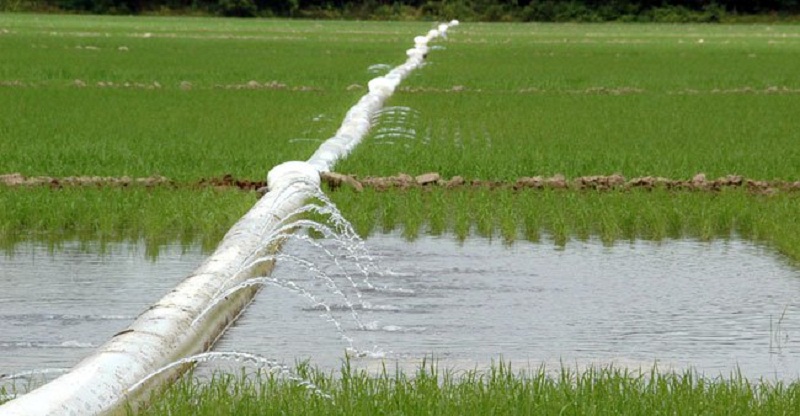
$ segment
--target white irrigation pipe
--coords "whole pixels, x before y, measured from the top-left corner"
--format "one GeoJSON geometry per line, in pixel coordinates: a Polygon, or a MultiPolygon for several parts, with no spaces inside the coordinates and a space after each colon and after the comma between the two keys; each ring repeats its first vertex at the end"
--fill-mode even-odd
{"type": "Polygon", "coordinates": [[[172,291],[141,314],[129,328],[117,334],[67,373],[47,384],[0,407],[0,416],[69,415],[109,414],[124,412],[128,404],[134,409],[140,402],[146,401],[148,392],[179,376],[188,367],[180,366],[151,379],[146,385],[131,392],[129,388],[155,371],[182,358],[208,350],[250,302],[257,291],[257,287],[236,292],[222,302],[215,302],[214,295],[221,293],[249,278],[269,271],[271,263],[258,269],[242,270],[252,259],[255,253],[265,254],[278,247],[264,246],[266,241],[292,213],[304,205],[309,197],[319,191],[321,172],[329,171],[336,161],[346,156],[363,138],[369,130],[372,118],[403,79],[422,64],[428,51],[428,42],[445,34],[449,27],[457,25],[459,21],[452,21],[415,38],[415,46],[407,51],[408,60],[385,75],[369,81],[369,92],[349,111],[335,136],[324,142],[307,162],[291,161],[274,167],[268,174],[269,192],[230,229],[214,253],[197,269],[172,291]]]}
{"type": "Polygon", "coordinates": [[[450,23],[440,24],[437,29],[430,30],[425,36],[414,37],[415,47],[406,51],[408,58],[405,63],[394,68],[386,75],[372,79],[368,84],[369,92],[361,98],[359,102],[348,111],[340,128],[334,136],[323,143],[307,162],[320,172],[328,172],[338,160],[348,155],[351,150],[365,137],[370,127],[372,118],[383,105],[384,101],[392,95],[396,87],[415,69],[421,66],[429,50],[428,43],[440,36],[445,36],[449,27],[458,25],[458,21],[453,19],[450,23]]]}

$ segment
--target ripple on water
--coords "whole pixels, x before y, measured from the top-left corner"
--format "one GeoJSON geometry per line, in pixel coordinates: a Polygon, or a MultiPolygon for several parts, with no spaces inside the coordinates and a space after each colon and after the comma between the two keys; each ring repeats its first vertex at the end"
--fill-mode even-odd
{"type": "MultiPolygon", "coordinates": [[[[332,259],[302,239],[289,239],[286,254],[312,260],[338,286],[340,295],[330,289],[331,283],[311,279],[301,262],[279,262],[273,277],[305,285],[328,309],[281,287],[268,286],[216,347],[222,351],[244,351],[289,363],[308,358],[324,367],[337,368],[348,345],[329,321],[319,317],[329,309],[363,354],[353,364],[372,368],[381,358],[411,368],[431,355],[448,368],[471,369],[501,358],[525,367],[606,364],[682,369],[690,365],[711,376],[739,369],[745,377],[794,378],[800,373],[800,272],[772,252],[749,242],[735,240],[704,243],[694,241],[636,242],[608,247],[597,241],[571,242],[562,250],[548,244],[520,242],[510,246],[477,238],[459,242],[447,238],[423,237],[409,244],[398,234],[372,236],[366,243],[378,265],[360,267],[332,259]],[[363,325],[355,324],[347,303],[352,304],[363,325]],[[346,277],[365,290],[356,292],[346,277]]],[[[155,262],[147,258],[143,247],[121,245],[102,256],[69,247],[51,254],[47,247],[32,244],[17,246],[17,254],[0,258],[0,374],[21,374],[31,369],[69,368],[120,329],[192,271],[204,258],[199,249],[167,248],[155,262]]],[[[342,247],[325,246],[334,252],[342,247]]]]}
{"type": "MultiPolygon", "coordinates": [[[[511,246],[476,238],[460,242],[447,238],[423,237],[410,244],[398,234],[372,236],[366,243],[385,272],[369,279],[384,290],[363,291],[355,308],[366,328],[361,332],[348,318],[345,304],[333,296],[321,295],[361,350],[385,350],[384,359],[416,365],[420,359],[433,355],[445,364],[472,368],[487,365],[500,358],[534,368],[543,363],[556,368],[565,363],[578,365],[609,364],[681,369],[691,366],[709,375],[729,374],[738,367],[746,377],[791,378],[800,375],[800,301],[800,272],[770,250],[742,240],[703,242],[683,240],[656,243],[641,241],[608,247],[599,241],[571,242],[563,250],[548,244],[519,242],[511,246]],[[392,290],[413,292],[413,296],[397,296],[392,290]]],[[[324,366],[338,367],[345,346],[331,326],[318,316],[322,310],[282,291],[263,290],[250,310],[222,340],[221,349],[239,348],[288,361],[307,358],[324,366]]],[[[290,244],[285,250],[298,257],[313,257],[303,244],[290,244]]],[[[275,271],[303,282],[300,271],[278,267],[275,271]]],[[[370,358],[361,358],[362,364],[371,367],[370,358]]],[[[336,265],[328,267],[340,274],[336,265]]]]}
{"type": "Polygon", "coordinates": [[[155,261],[148,256],[144,244],[132,243],[107,244],[101,249],[85,242],[65,242],[55,251],[45,244],[21,243],[15,247],[13,255],[0,256],[0,374],[30,374],[35,380],[47,380],[59,375],[59,371],[44,371],[55,368],[69,368],[128,325],[150,304],[159,299],[196,268],[205,257],[199,248],[187,250],[181,245],[167,246],[155,261]]]}

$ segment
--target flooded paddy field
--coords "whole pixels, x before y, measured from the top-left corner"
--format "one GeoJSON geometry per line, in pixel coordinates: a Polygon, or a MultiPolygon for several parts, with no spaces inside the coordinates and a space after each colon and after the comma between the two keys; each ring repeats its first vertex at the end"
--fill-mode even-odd
{"type": "MultiPolygon", "coordinates": [[[[664,371],[692,369],[711,377],[728,376],[735,370],[752,379],[792,380],[800,375],[800,319],[796,295],[800,289],[800,271],[770,251],[742,240],[703,242],[688,240],[620,243],[609,247],[594,239],[558,247],[551,242],[506,244],[476,237],[460,243],[450,237],[423,237],[409,243],[398,234],[375,235],[365,242],[373,262],[334,261],[305,239],[291,239],[272,277],[304,287],[313,298],[281,287],[266,285],[251,306],[218,343],[214,350],[246,352],[292,365],[301,360],[335,371],[349,348],[354,367],[378,370],[383,362],[412,372],[424,358],[437,360],[441,368],[464,370],[484,368],[500,360],[511,362],[515,368],[608,366],[649,370],[654,364],[664,371]],[[314,259],[315,274],[293,262],[292,257],[314,259]],[[361,288],[357,292],[347,278],[361,288]]],[[[167,246],[155,260],[146,256],[142,245],[114,244],[103,256],[77,243],[66,243],[55,252],[36,244],[24,244],[2,259],[0,310],[0,374],[17,374],[16,383],[47,379],[72,365],[130,323],[148,305],[162,296],[204,259],[201,250],[167,246]]],[[[229,369],[230,363],[220,362],[210,368],[229,369]]],[[[316,241],[334,253],[338,249],[324,241],[316,241]]]]}
{"type": "MultiPolygon", "coordinates": [[[[363,291],[361,299],[350,295],[363,328],[357,328],[341,296],[315,291],[317,297],[326,301],[353,339],[356,347],[374,358],[354,359],[354,365],[376,366],[381,360],[413,371],[425,357],[438,359],[441,367],[465,370],[488,367],[492,361],[509,360],[516,368],[573,366],[608,365],[648,369],[657,363],[661,368],[681,370],[692,367],[709,376],[727,376],[738,368],[746,377],[790,380],[800,375],[800,343],[794,334],[800,327],[791,317],[800,311],[795,295],[800,288],[800,271],[767,250],[742,240],[703,242],[687,240],[655,242],[638,241],[607,246],[596,240],[569,243],[560,249],[550,241],[538,244],[519,242],[510,246],[478,237],[459,243],[450,237],[423,237],[408,243],[397,233],[373,236],[366,242],[379,266],[388,272],[369,281],[379,289],[363,291]]],[[[228,350],[250,346],[246,350],[291,362],[299,357],[329,368],[337,368],[345,347],[334,327],[316,315],[325,311],[308,306],[308,300],[281,289],[266,287],[245,315],[228,333],[216,348],[228,350]]],[[[288,246],[285,252],[305,258],[313,257],[313,251],[300,242],[288,246]]],[[[274,275],[300,282],[305,282],[296,269],[277,267],[274,275]]],[[[331,263],[324,269],[346,289],[342,268],[331,263]]],[[[349,270],[358,283],[357,270],[349,270]]]]}
{"type": "MultiPolygon", "coordinates": [[[[363,144],[335,168],[366,184],[365,178],[414,177],[434,172],[449,181],[461,177],[462,186],[399,186],[386,192],[379,187],[325,189],[370,247],[377,262],[370,267],[345,265],[293,238],[272,280],[216,349],[246,351],[287,362],[306,358],[326,369],[336,368],[348,349],[355,367],[376,369],[381,359],[408,370],[427,355],[449,368],[472,369],[502,358],[519,367],[608,364],[628,368],[695,369],[712,377],[739,369],[747,377],[797,381],[798,374],[794,294],[800,250],[797,191],[800,142],[794,121],[800,93],[795,62],[800,42],[794,26],[556,25],[469,24],[435,47],[424,65],[399,87],[363,144]],[[605,186],[621,177],[628,182],[609,191],[605,186]]],[[[305,159],[335,131],[347,108],[366,91],[366,82],[405,58],[398,50],[431,24],[66,16],[1,15],[0,48],[9,59],[0,62],[0,173],[9,178],[52,178],[42,187],[0,185],[0,244],[16,253],[1,260],[0,374],[51,369],[46,378],[67,367],[122,328],[196,266],[236,219],[254,203],[256,196],[207,179],[231,177],[256,185],[279,162],[305,159]],[[47,243],[97,239],[109,254],[85,256],[70,242],[50,253],[47,243]],[[126,178],[169,178],[169,184],[119,185],[126,178]],[[110,181],[65,184],[69,178],[118,178],[110,181]]],[[[13,382],[28,383],[32,378],[23,374],[13,382]]],[[[196,403],[193,395],[178,402],[196,403]]]]}

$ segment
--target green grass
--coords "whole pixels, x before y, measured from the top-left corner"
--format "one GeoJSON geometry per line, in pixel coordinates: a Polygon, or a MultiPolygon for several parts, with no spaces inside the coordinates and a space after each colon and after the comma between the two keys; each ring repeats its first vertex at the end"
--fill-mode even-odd
{"type": "Polygon", "coordinates": [[[200,190],[159,187],[150,189],[142,187],[126,188],[66,188],[55,190],[47,188],[26,188],[10,189],[0,185],[0,248],[11,251],[18,241],[42,241],[57,246],[59,242],[66,240],[90,240],[105,243],[119,241],[144,241],[150,254],[157,255],[159,247],[174,241],[180,241],[186,244],[200,243],[205,251],[213,249],[225,233],[256,201],[255,193],[243,193],[237,189],[219,190],[209,188],[200,190]]]}
{"type": "Polygon", "coordinates": [[[143,18],[72,16],[0,15],[0,28],[7,30],[0,38],[4,58],[0,64],[0,149],[0,173],[20,172],[26,175],[115,175],[146,176],[157,173],[178,180],[193,180],[226,173],[260,180],[272,166],[288,160],[307,159],[323,140],[334,134],[349,107],[364,93],[365,89],[347,90],[353,84],[364,86],[374,75],[367,70],[374,63],[400,64],[405,58],[404,50],[412,44],[414,36],[428,29],[430,24],[332,23],[184,18],[143,18]],[[276,81],[285,85],[285,89],[225,89],[246,84],[252,80],[262,83],[276,81]],[[99,83],[113,82],[118,87],[98,87],[99,83]],[[191,82],[191,90],[181,89],[182,82],[191,82]],[[75,86],[76,79],[87,86],[75,86]]]}
{"type": "Polygon", "coordinates": [[[544,368],[515,371],[508,365],[496,364],[486,371],[451,372],[424,363],[414,374],[384,370],[379,376],[353,369],[346,362],[339,373],[326,373],[303,364],[297,366],[296,375],[313,383],[327,398],[291,380],[268,374],[242,375],[218,374],[208,383],[189,380],[180,381],[158,397],[150,408],[137,413],[141,415],[281,415],[292,414],[315,415],[511,415],[534,414],[591,415],[623,414],[630,415],[675,414],[698,414],[713,415],[748,414],[757,415],[794,414],[800,411],[800,382],[783,383],[751,382],[736,374],[726,378],[711,379],[688,371],[680,373],[629,370],[610,367],[577,370],[565,367],[553,373],[544,368]]]}
{"type": "MultiPolygon", "coordinates": [[[[713,177],[737,173],[758,179],[800,180],[800,137],[792,118],[800,102],[800,86],[794,64],[800,45],[794,26],[471,24],[454,28],[449,40],[435,43],[448,49],[431,51],[429,65],[413,74],[402,86],[436,91],[398,91],[387,104],[417,110],[416,139],[391,144],[369,139],[336,169],[367,176],[431,171],[474,178],[500,179],[560,173],[570,176],[619,173],[629,176],[655,175],[684,178],[703,171],[713,177]],[[790,93],[764,94],[770,87],[788,88],[790,93]],[[465,86],[466,92],[445,92],[453,86],[465,86]],[[607,93],[618,89],[631,93],[621,97],[607,93]]],[[[10,31],[1,36],[0,82],[18,81],[26,86],[1,86],[0,114],[7,113],[0,125],[0,166],[6,172],[19,171],[27,175],[163,175],[182,180],[227,173],[258,180],[275,163],[309,157],[319,142],[333,135],[346,111],[364,91],[346,89],[374,77],[366,69],[374,63],[400,64],[413,37],[431,27],[426,23],[346,22],[18,15],[0,15],[0,27],[10,31]],[[225,90],[219,86],[242,85],[252,80],[282,82],[288,90],[225,90]],[[96,87],[97,82],[160,84],[160,89],[96,87]],[[193,83],[190,91],[180,90],[182,81],[193,83]],[[84,89],[73,86],[76,78],[88,84],[84,89]],[[311,87],[315,91],[291,91],[292,87],[311,87]]]]}
{"type": "Polygon", "coordinates": [[[510,243],[518,239],[552,242],[562,246],[570,239],[585,240],[596,236],[606,243],[643,239],[659,241],[669,239],[694,238],[702,240],[742,238],[766,244],[795,261],[800,263],[800,226],[795,219],[800,217],[800,194],[787,192],[770,195],[755,195],[743,189],[726,189],[720,192],[652,190],[635,189],[627,191],[594,191],[482,189],[417,189],[400,192],[381,192],[368,189],[358,195],[347,188],[330,194],[332,200],[361,235],[368,236],[375,232],[389,232],[398,228],[408,238],[413,239],[421,233],[437,235],[450,234],[461,240],[474,236],[498,239],[510,243]]]}
{"type": "MultiPolygon", "coordinates": [[[[501,179],[561,173],[569,176],[620,173],[628,177],[651,175],[685,179],[701,171],[712,177],[738,174],[757,179],[800,180],[800,137],[793,118],[800,103],[800,87],[793,64],[800,45],[794,26],[469,24],[454,28],[448,41],[435,43],[447,49],[430,51],[429,64],[412,74],[402,86],[429,90],[397,92],[386,105],[410,107],[417,115],[402,125],[417,130],[415,139],[375,139],[374,135],[388,120],[379,118],[375,131],[336,170],[367,176],[437,171],[446,177],[461,175],[471,179],[501,179]],[[775,86],[795,91],[778,94],[758,93],[775,86]],[[467,88],[459,93],[445,91],[458,84],[467,88]],[[606,94],[617,89],[633,93],[625,95],[606,94]],[[757,92],[731,92],[747,87],[757,92]]],[[[365,90],[347,90],[375,76],[366,69],[374,63],[400,64],[413,37],[430,28],[430,23],[344,22],[28,15],[0,14],[0,45],[6,58],[0,62],[0,81],[22,84],[0,86],[0,173],[19,172],[28,175],[166,176],[181,183],[229,173],[241,178],[260,179],[277,163],[310,157],[320,141],[333,135],[344,114],[365,90]],[[224,89],[251,81],[281,81],[287,89],[224,89]],[[160,84],[161,88],[98,87],[97,82],[160,84]],[[183,81],[193,84],[190,90],[180,89],[183,81]],[[73,85],[79,78],[87,87],[73,85]],[[291,90],[310,86],[312,91],[291,90]]],[[[125,192],[110,192],[104,197],[112,199],[92,210],[120,234],[142,235],[144,221],[130,222],[102,209],[124,203],[125,192]]],[[[436,207],[442,213],[430,223],[434,232],[452,221],[459,236],[474,226],[465,216],[447,217],[448,207],[436,207]]],[[[93,219],[88,217],[53,223],[55,236],[71,229],[93,229],[93,219]]],[[[5,204],[28,206],[37,198],[24,191],[2,190],[5,204]]],[[[20,234],[31,221],[6,211],[2,216],[5,229],[20,234]]],[[[484,219],[474,225],[485,234],[494,226],[484,219]]],[[[517,221],[503,220],[499,227],[507,234],[517,221]]],[[[46,232],[37,225],[31,232],[46,232]]],[[[197,227],[187,223],[175,228],[197,227]]]]}
{"type": "Polygon", "coordinates": [[[49,86],[70,84],[77,78],[92,84],[98,81],[160,82],[166,88],[177,88],[180,81],[189,81],[199,88],[210,88],[219,83],[240,83],[255,79],[263,81],[278,80],[290,86],[306,85],[340,92],[353,83],[365,83],[368,66],[378,62],[399,64],[405,60],[404,50],[413,42],[413,37],[431,28],[429,23],[328,22],[255,19],[78,16],[0,14],[0,26],[8,31],[0,39],[6,57],[0,65],[0,80],[17,80],[49,86]]]}
{"type": "Polygon", "coordinates": [[[800,136],[792,121],[800,102],[800,93],[790,96],[716,95],[678,96],[659,94],[645,94],[622,96],[553,94],[482,93],[422,93],[399,95],[391,104],[409,106],[421,114],[413,126],[418,133],[416,140],[396,139],[366,140],[351,156],[336,167],[337,171],[367,176],[386,176],[404,172],[416,175],[434,170],[447,178],[457,175],[470,179],[511,180],[524,176],[564,174],[569,177],[618,173],[630,178],[640,176],[660,176],[686,180],[703,171],[711,178],[735,174],[757,179],[799,180],[800,174],[800,136]]]}
{"type": "Polygon", "coordinates": [[[3,96],[0,100],[11,98],[19,112],[2,124],[5,132],[0,138],[4,150],[0,164],[6,172],[18,172],[28,175],[70,176],[74,175],[137,176],[162,175],[174,180],[187,181],[227,174],[263,180],[271,167],[287,160],[305,159],[320,143],[315,141],[290,142],[294,138],[322,140],[324,127],[311,122],[315,116],[347,104],[324,94],[309,92],[269,91],[162,90],[148,91],[94,89],[50,88],[44,89],[11,89],[12,94],[3,96]],[[285,117],[286,112],[294,112],[295,117],[285,117]]]}
{"type": "Polygon", "coordinates": [[[520,176],[564,174],[568,177],[617,173],[630,177],[646,175],[687,178],[701,171],[713,177],[738,174],[759,179],[800,180],[800,132],[795,128],[794,115],[800,104],[800,80],[796,77],[793,63],[800,48],[795,26],[564,25],[473,24],[457,27],[445,50],[430,54],[430,64],[409,79],[388,104],[413,108],[417,116],[404,125],[417,131],[414,139],[375,138],[377,131],[335,169],[364,176],[437,171],[447,177],[458,175],[471,179],[513,179],[520,176]],[[464,86],[463,92],[449,91],[453,86],[464,86]]]}
{"type": "MultiPolygon", "coordinates": [[[[367,68],[374,63],[400,64],[415,36],[431,28],[431,23],[379,23],[189,18],[149,18],[0,14],[0,93],[0,174],[18,172],[28,176],[136,176],[163,175],[182,184],[225,174],[262,181],[273,166],[286,161],[307,159],[322,141],[333,135],[349,107],[359,99],[366,89],[347,89],[353,84],[364,86],[374,75],[367,68]],[[228,89],[250,81],[285,83],[285,89],[228,89]],[[191,82],[191,89],[181,88],[182,82],[191,82]],[[115,87],[97,86],[111,81],[115,87]]],[[[254,202],[254,196],[234,191],[221,193],[186,190],[13,189],[0,187],[0,244],[9,249],[20,239],[39,239],[52,242],[73,238],[102,240],[145,239],[150,247],[178,239],[187,242],[198,241],[211,248],[234,221],[254,202]]]]}

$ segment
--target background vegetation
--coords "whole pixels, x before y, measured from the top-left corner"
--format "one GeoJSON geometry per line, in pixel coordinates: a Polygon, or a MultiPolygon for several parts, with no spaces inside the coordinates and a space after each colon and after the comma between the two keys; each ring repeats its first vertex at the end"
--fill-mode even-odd
{"type": "Polygon", "coordinates": [[[213,14],[244,17],[261,16],[323,18],[428,20],[457,18],[465,20],[496,21],[598,22],[605,21],[672,22],[714,22],[751,19],[756,15],[761,20],[785,19],[800,11],[800,3],[796,0],[528,0],[0,0],[0,10],[13,11],[61,11],[109,14],[136,14],[147,13],[170,14],[213,14]]]}

